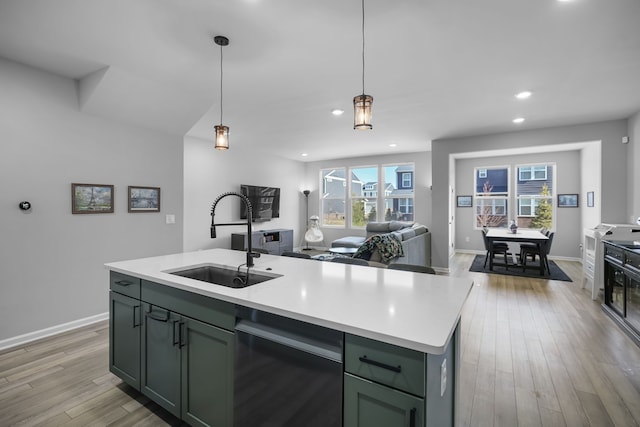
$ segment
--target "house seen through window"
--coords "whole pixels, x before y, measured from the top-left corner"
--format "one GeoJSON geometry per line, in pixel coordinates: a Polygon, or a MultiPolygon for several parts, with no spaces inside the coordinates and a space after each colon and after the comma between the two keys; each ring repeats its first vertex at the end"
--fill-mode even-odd
{"type": "Polygon", "coordinates": [[[553,224],[554,204],[554,186],[555,164],[539,164],[537,165],[521,165],[513,167],[513,175],[511,166],[487,168],[476,168],[474,175],[474,190],[475,224],[476,228],[485,227],[507,227],[511,220],[515,220],[519,227],[526,228],[552,228],[553,224]],[[515,177],[512,185],[511,179],[511,175],[515,177]],[[511,205],[514,209],[510,210],[511,205]]]}
{"type": "Polygon", "coordinates": [[[368,222],[396,220],[403,221],[414,221],[414,164],[396,164],[394,165],[376,165],[345,168],[329,168],[320,170],[321,189],[321,207],[322,215],[321,222],[322,226],[333,226],[359,228],[365,227],[368,222]]]}

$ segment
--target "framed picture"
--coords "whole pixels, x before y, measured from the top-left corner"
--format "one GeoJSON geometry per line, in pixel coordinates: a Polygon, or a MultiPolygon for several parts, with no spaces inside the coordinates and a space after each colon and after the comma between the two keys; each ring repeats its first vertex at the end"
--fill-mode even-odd
{"type": "Polygon", "coordinates": [[[578,194],[558,194],[558,207],[578,207],[578,194]]]}
{"type": "Polygon", "coordinates": [[[466,196],[457,196],[457,207],[472,207],[472,196],[468,195],[469,196],[465,195],[466,196]]]}
{"type": "Polygon", "coordinates": [[[72,214],[85,214],[114,213],[114,185],[90,184],[71,183],[72,199],[72,214]]]}
{"type": "Polygon", "coordinates": [[[587,207],[594,207],[594,192],[592,191],[588,192],[587,193],[587,207]]]}
{"type": "Polygon", "coordinates": [[[128,186],[128,212],[132,213],[145,212],[160,212],[160,187],[155,187],[128,186]]]}

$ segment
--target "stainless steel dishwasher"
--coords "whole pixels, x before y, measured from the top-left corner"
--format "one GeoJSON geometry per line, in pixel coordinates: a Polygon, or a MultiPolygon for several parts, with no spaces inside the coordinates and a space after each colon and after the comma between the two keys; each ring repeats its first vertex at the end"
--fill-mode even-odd
{"type": "Polygon", "coordinates": [[[329,427],[342,425],[342,398],[343,376],[342,362],[343,336],[341,332],[252,309],[240,308],[238,312],[238,321],[235,329],[236,335],[234,378],[234,427],[329,427]]]}

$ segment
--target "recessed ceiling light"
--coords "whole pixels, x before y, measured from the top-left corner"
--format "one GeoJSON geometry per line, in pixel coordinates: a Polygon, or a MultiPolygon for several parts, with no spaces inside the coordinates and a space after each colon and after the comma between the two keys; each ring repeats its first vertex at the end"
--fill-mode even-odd
{"type": "Polygon", "coordinates": [[[308,153],[302,153],[301,156],[303,157],[307,157],[308,155],[308,153]]]}
{"type": "Polygon", "coordinates": [[[344,112],[344,110],[340,109],[334,109],[330,112],[335,116],[341,116],[344,112]]]}
{"type": "Polygon", "coordinates": [[[397,144],[396,143],[393,143],[389,144],[389,147],[397,147],[397,144]]]}
{"type": "Polygon", "coordinates": [[[513,119],[513,123],[518,124],[522,123],[526,120],[524,118],[520,117],[513,119]]]}
{"type": "Polygon", "coordinates": [[[525,99],[529,98],[532,94],[532,92],[528,91],[523,91],[515,95],[516,98],[521,99],[525,99]]]}

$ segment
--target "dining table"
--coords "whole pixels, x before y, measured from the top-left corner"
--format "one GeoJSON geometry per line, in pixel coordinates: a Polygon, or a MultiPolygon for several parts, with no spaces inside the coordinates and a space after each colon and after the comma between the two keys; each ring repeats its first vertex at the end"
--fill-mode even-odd
{"type": "MultiPolygon", "coordinates": [[[[547,258],[545,247],[546,243],[550,238],[536,229],[522,229],[518,228],[514,234],[510,229],[502,228],[489,228],[486,234],[487,240],[492,244],[499,241],[504,242],[531,243],[536,244],[539,250],[540,258],[539,265],[528,265],[527,268],[534,268],[539,269],[540,275],[544,276],[546,272],[547,258]]],[[[490,257],[489,264],[490,271],[493,271],[493,257],[490,257]]]]}

